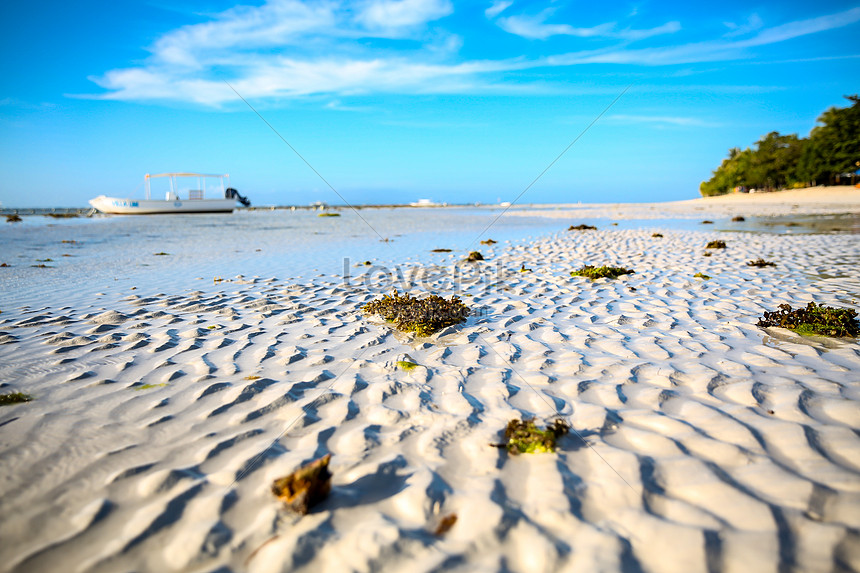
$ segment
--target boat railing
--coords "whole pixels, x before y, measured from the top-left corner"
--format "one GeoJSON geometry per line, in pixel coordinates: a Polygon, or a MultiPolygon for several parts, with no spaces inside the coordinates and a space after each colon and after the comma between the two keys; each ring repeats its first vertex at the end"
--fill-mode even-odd
{"type": "Polygon", "coordinates": [[[204,199],[204,194],[205,194],[203,190],[189,190],[189,200],[200,200],[204,199]]]}

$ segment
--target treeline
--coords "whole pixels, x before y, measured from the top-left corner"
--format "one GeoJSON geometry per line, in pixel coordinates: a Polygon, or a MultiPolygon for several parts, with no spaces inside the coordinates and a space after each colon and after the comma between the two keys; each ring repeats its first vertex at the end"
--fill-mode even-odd
{"type": "Polygon", "coordinates": [[[845,108],[831,107],[818,118],[819,125],[812,130],[808,138],[800,138],[796,135],[781,135],[777,132],[771,132],[756,142],[755,149],[732,148],[710,180],[700,183],[700,193],[704,196],[720,195],[731,192],[737,188],[769,190],[820,185],[847,184],[853,180],[852,176],[860,167],[860,96],[845,96],[853,104],[845,108]]]}

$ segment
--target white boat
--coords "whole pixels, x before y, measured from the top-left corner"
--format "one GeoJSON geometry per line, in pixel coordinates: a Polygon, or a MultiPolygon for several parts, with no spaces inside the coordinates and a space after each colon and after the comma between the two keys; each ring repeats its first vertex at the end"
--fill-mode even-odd
{"type": "Polygon", "coordinates": [[[192,173],[162,173],[164,174],[145,175],[145,199],[109,197],[102,195],[88,201],[93,207],[104,213],[113,214],[148,214],[232,212],[238,202],[245,206],[250,206],[250,201],[229,185],[229,175],[219,175],[192,173]],[[151,198],[151,179],[166,178],[170,184],[163,200],[151,198]],[[196,180],[196,186],[192,187],[185,183],[188,180],[196,180]],[[207,197],[207,178],[210,183],[207,197]],[[211,182],[215,178],[217,183],[211,182]]]}
{"type": "Polygon", "coordinates": [[[420,199],[416,202],[411,202],[409,206],[416,207],[432,207],[439,206],[439,204],[434,202],[429,199],[420,199]]]}

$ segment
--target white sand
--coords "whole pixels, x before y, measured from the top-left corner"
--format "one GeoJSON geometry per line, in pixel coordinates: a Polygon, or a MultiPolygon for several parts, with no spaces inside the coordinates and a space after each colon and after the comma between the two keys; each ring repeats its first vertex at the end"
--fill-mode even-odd
{"type": "MultiPolygon", "coordinates": [[[[36,396],[30,403],[0,408],[0,569],[16,571],[648,571],[844,571],[860,569],[860,349],[857,342],[804,336],[754,326],[762,311],[814,301],[856,308],[860,292],[860,242],[852,235],[785,236],[665,230],[662,240],[645,231],[569,232],[522,247],[482,247],[487,262],[461,265],[464,299],[479,314],[427,341],[401,335],[358,310],[376,296],[359,279],[320,278],[304,284],[256,279],[207,285],[196,293],[158,293],[153,286],[73,307],[1,308],[0,375],[5,391],[20,390],[36,396]],[[273,480],[326,453],[332,453],[333,488],[329,499],[304,518],[284,512],[268,490],[273,480]],[[549,422],[560,413],[571,421],[577,433],[562,438],[558,453],[511,456],[495,447],[508,420],[525,414],[549,422]],[[571,278],[568,273],[585,263],[623,265],[637,272],[614,281],[571,278]],[[432,534],[440,520],[453,512],[458,521],[444,536],[432,534]],[[728,247],[703,258],[705,242],[726,239],[728,247]],[[761,255],[779,266],[759,269],[744,264],[761,255]],[[421,365],[409,373],[395,367],[405,357],[421,365]]],[[[428,283],[412,291],[455,292],[451,265],[428,270],[428,283]]]]}
{"type": "MultiPolygon", "coordinates": [[[[819,214],[860,213],[860,188],[849,186],[817,187],[768,193],[732,194],[713,197],[702,197],[690,200],[658,203],[586,204],[560,204],[548,208],[541,206],[538,211],[541,216],[566,219],[587,218],[639,219],[667,219],[707,217],[715,218],[739,215],[747,217],[767,217],[804,214],[819,214]]],[[[516,216],[535,216],[535,210],[514,207],[505,215],[516,216]]]]}

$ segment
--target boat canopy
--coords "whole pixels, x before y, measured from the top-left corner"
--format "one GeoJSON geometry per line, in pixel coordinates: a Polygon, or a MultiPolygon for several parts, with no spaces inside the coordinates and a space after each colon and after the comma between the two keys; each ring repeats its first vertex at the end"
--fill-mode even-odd
{"type": "Polygon", "coordinates": [[[197,189],[190,192],[189,199],[204,199],[206,192],[206,179],[218,179],[220,186],[220,197],[225,197],[226,190],[229,186],[229,174],[207,174],[187,172],[178,172],[174,173],[145,174],[145,196],[147,200],[151,199],[150,179],[159,178],[169,178],[170,190],[168,196],[168,200],[174,200],[177,196],[178,190],[176,178],[197,178],[197,189]]]}

